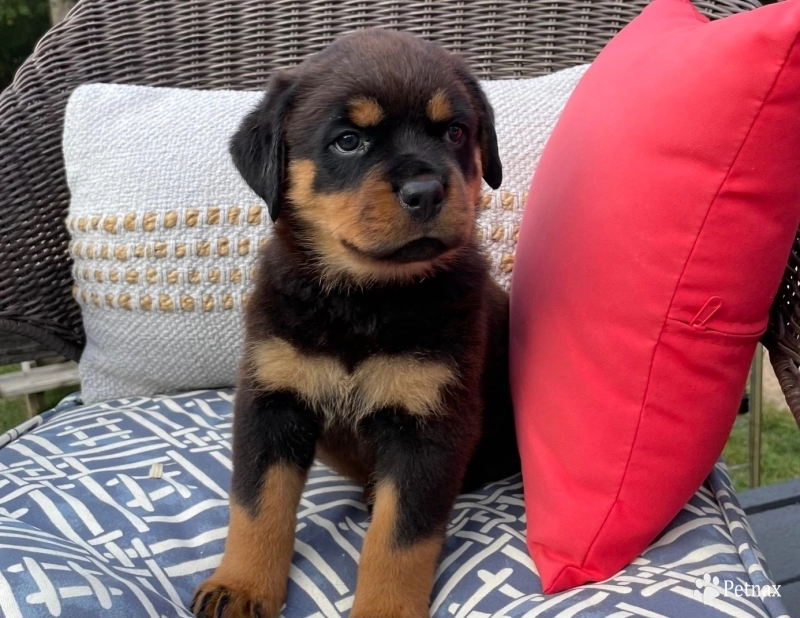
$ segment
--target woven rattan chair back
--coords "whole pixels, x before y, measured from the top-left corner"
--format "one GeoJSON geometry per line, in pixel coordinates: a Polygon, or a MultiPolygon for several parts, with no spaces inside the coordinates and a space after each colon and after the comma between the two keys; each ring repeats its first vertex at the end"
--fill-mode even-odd
{"type": "MultiPolygon", "coordinates": [[[[49,32],[0,98],[0,331],[28,337],[71,359],[78,359],[85,342],[79,308],[71,296],[71,262],[67,253],[68,236],[64,224],[69,198],[60,146],[65,103],[73,89],[83,83],[106,82],[192,88],[261,89],[274,69],[294,65],[308,54],[320,50],[341,34],[364,26],[383,26],[406,30],[435,41],[464,56],[481,78],[494,79],[535,76],[592,60],[608,40],[648,3],[644,0],[160,0],[82,0],[65,21],[49,32]]],[[[800,281],[797,272],[800,256],[798,241],[773,313],[773,323],[767,338],[790,404],[800,412],[800,390],[797,386],[800,281]]],[[[758,6],[757,0],[696,0],[696,5],[713,19],[758,6]]]]}

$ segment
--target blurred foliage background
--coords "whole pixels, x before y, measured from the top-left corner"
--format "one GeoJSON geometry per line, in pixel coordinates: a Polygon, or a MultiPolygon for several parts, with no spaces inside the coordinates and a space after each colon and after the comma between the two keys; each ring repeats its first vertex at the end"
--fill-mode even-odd
{"type": "Polygon", "coordinates": [[[0,0],[0,91],[10,84],[19,65],[29,56],[38,40],[49,27],[51,23],[49,0],[0,0]]]}
{"type": "Polygon", "coordinates": [[[60,21],[77,0],[0,0],[0,91],[11,83],[17,69],[33,50],[37,42],[53,22],[60,21]]]}

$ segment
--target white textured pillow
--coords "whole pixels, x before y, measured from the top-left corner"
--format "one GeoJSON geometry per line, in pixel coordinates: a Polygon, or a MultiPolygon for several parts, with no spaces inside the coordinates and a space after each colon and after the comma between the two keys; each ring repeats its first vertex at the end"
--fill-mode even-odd
{"type": "MultiPolygon", "coordinates": [[[[241,118],[260,101],[261,92],[199,91],[119,85],[93,84],[76,88],[67,105],[64,135],[65,166],[72,198],[67,224],[73,239],[69,250],[74,261],[75,295],[82,307],[87,343],[80,365],[84,401],[88,402],[233,384],[243,338],[242,305],[246,300],[259,247],[269,235],[272,227],[262,202],[243,181],[230,160],[226,147],[241,118]]],[[[509,284],[519,219],[536,162],[562,108],[587,66],[580,66],[540,78],[482,83],[494,108],[504,174],[503,187],[482,196],[479,231],[492,258],[493,274],[506,288],[509,284]]]]}

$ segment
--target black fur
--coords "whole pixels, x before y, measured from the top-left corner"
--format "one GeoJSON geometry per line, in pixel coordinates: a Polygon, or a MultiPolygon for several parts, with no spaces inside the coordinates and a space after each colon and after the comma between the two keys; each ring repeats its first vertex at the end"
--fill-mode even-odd
{"type": "MultiPolygon", "coordinates": [[[[508,384],[508,320],[506,299],[487,293],[490,288],[487,261],[474,244],[445,269],[411,285],[398,284],[348,288],[324,286],[289,224],[276,228],[276,242],[269,243],[262,257],[259,277],[247,311],[248,341],[282,338],[305,352],[338,357],[350,371],[370,355],[412,353],[424,358],[452,363],[463,377],[462,384],[448,393],[450,415],[422,421],[397,408],[378,411],[361,425],[356,435],[335,438],[357,448],[374,481],[390,477],[403,491],[403,526],[397,537],[409,543],[441,527],[458,491],[513,474],[519,470],[508,384]]],[[[453,103],[454,118],[470,128],[470,138],[480,144],[485,180],[496,188],[502,178],[492,109],[477,82],[459,60],[430,44],[419,44],[419,57],[408,59],[407,81],[394,83],[391,75],[384,75],[375,57],[385,53],[385,32],[368,32],[357,46],[334,45],[317,61],[274,80],[263,104],[248,117],[232,143],[232,152],[243,175],[254,188],[264,186],[273,208],[280,207],[284,180],[275,175],[284,168],[281,152],[293,159],[310,159],[316,162],[315,190],[324,193],[350,189],[362,181],[364,168],[383,162],[396,184],[415,174],[442,170],[453,155],[440,138],[444,128],[431,123],[413,102],[430,92],[421,85],[433,82],[445,89],[453,103]],[[378,98],[392,122],[370,130],[375,142],[367,156],[351,159],[333,156],[327,146],[347,123],[343,102],[357,94],[378,98]],[[291,108],[291,127],[282,123],[291,108]],[[286,135],[291,146],[275,145],[286,135]],[[253,142],[270,135],[269,144],[253,142]],[[265,165],[263,156],[279,158],[265,165]],[[358,71],[346,70],[357,63],[358,71]]],[[[233,491],[245,502],[253,497],[244,487],[258,484],[261,467],[249,465],[258,449],[269,449],[273,456],[296,462],[298,452],[307,456],[318,437],[303,405],[297,405],[296,419],[289,421],[286,394],[249,395],[250,382],[245,378],[240,385],[238,416],[273,417],[272,408],[288,416],[260,436],[255,422],[237,421],[238,444],[249,442],[244,454],[235,453],[235,473],[244,470],[233,491]],[[302,436],[285,437],[284,426],[303,427],[302,436]]],[[[467,178],[476,171],[467,147],[454,156],[467,178]]],[[[335,427],[329,431],[349,432],[335,427]]]]}
{"type": "Polygon", "coordinates": [[[271,79],[267,94],[258,107],[246,117],[231,141],[230,150],[234,162],[241,175],[255,192],[266,202],[271,219],[275,221],[279,216],[282,204],[285,179],[286,158],[284,134],[284,122],[292,101],[295,84],[292,75],[285,73],[279,73],[271,79]]]}
{"type": "Polygon", "coordinates": [[[232,478],[231,493],[236,496],[240,503],[252,511],[256,509],[264,475],[270,466],[280,462],[289,463],[304,471],[309,470],[314,458],[314,446],[319,433],[319,418],[293,394],[287,392],[263,393],[246,379],[239,386],[235,402],[233,441],[233,462],[237,472],[232,478]]]}
{"type": "MultiPolygon", "coordinates": [[[[315,275],[303,267],[303,256],[284,243],[269,243],[263,256],[260,274],[247,314],[248,338],[256,342],[279,336],[305,351],[337,357],[351,370],[371,354],[413,353],[432,360],[452,361],[462,373],[481,385],[478,389],[458,389],[450,406],[461,413],[420,424],[432,436],[438,433],[442,452],[468,463],[476,444],[478,457],[458,470],[457,478],[469,473],[457,489],[469,489],[514,474],[519,468],[508,383],[507,335],[508,331],[507,305],[492,307],[489,333],[484,316],[492,299],[475,292],[486,287],[488,278],[485,258],[477,251],[468,252],[449,269],[412,286],[377,286],[364,289],[323,289],[315,275]]],[[[357,438],[362,443],[362,455],[371,467],[375,465],[374,453],[379,443],[374,424],[368,422],[357,438]]],[[[258,471],[246,463],[253,460],[248,450],[241,458],[234,448],[234,466],[239,460],[250,482],[256,484],[258,471]]],[[[266,409],[265,400],[244,393],[236,396],[258,410],[266,409]]],[[[430,472],[452,480],[452,472],[431,465],[430,472]]],[[[259,443],[262,438],[250,428],[245,439],[259,443]]],[[[240,385],[240,392],[254,388],[247,378],[240,385]]],[[[318,436],[311,431],[304,434],[312,445],[318,436]]],[[[419,423],[406,414],[409,428],[419,423]]],[[[400,418],[405,413],[395,410],[392,416],[400,418]]],[[[266,440],[260,448],[269,448],[266,440]]]]}
{"type": "Polygon", "coordinates": [[[494,123],[494,113],[485,94],[474,76],[460,68],[459,74],[473,99],[481,118],[479,133],[479,141],[481,145],[483,176],[489,186],[496,190],[502,182],[502,168],[499,156],[498,146],[494,123]]]}
{"type": "MultiPolygon", "coordinates": [[[[266,95],[258,107],[248,115],[232,140],[230,150],[237,168],[254,191],[267,202],[273,222],[282,209],[287,157],[312,159],[318,163],[316,185],[318,191],[342,190],[357,185],[365,168],[378,160],[397,171],[393,176],[398,183],[404,178],[431,171],[442,174],[441,165],[448,159],[440,137],[447,126],[433,124],[419,112],[424,106],[414,100],[428,96],[431,83],[439,82],[454,103],[455,119],[467,127],[470,141],[480,143],[484,179],[493,188],[498,188],[502,180],[502,168],[499,156],[492,109],[478,83],[463,62],[432,43],[417,41],[414,49],[404,46],[401,63],[390,44],[395,43],[398,34],[380,30],[360,32],[358,45],[347,44],[347,38],[336,43],[314,58],[314,62],[277,74],[270,82],[266,95]],[[362,131],[377,145],[367,157],[348,160],[331,156],[327,147],[347,123],[344,102],[356,95],[375,96],[380,91],[382,102],[389,101],[386,114],[404,125],[399,131],[395,125],[389,140],[383,127],[362,131]],[[388,75],[380,68],[387,63],[400,64],[395,75],[388,75]],[[286,116],[292,106],[296,115],[287,135],[286,116]],[[407,156],[411,151],[417,155],[425,151],[425,160],[407,156]],[[292,153],[287,153],[287,136],[294,147],[292,153]],[[331,101],[339,103],[338,107],[331,108],[331,101]]],[[[468,174],[473,166],[470,147],[461,148],[459,162],[468,174]]]]}
{"type": "MultiPolygon", "coordinates": [[[[462,61],[434,45],[397,33],[373,30],[346,37],[293,70],[276,75],[262,103],[246,118],[230,144],[234,162],[246,181],[267,204],[276,229],[260,260],[256,285],[246,310],[247,350],[277,337],[303,354],[336,359],[351,373],[373,355],[415,357],[452,367],[458,381],[441,390],[443,411],[420,416],[396,405],[372,411],[356,425],[308,406],[295,392],[267,390],[256,382],[258,359],[245,353],[236,398],[234,425],[232,499],[254,513],[259,509],[263,478],[270,466],[282,461],[306,472],[318,446],[364,471],[361,481],[373,484],[390,483],[396,491],[398,506],[394,544],[407,547],[442,533],[457,493],[520,471],[508,383],[508,299],[490,279],[487,259],[478,249],[471,218],[455,232],[449,257],[421,275],[368,281],[327,280],[320,235],[309,234],[319,206],[291,202],[291,164],[299,160],[313,165],[313,196],[355,195],[370,176],[379,173],[395,195],[404,182],[420,177],[437,179],[446,186],[459,174],[454,186],[471,187],[470,201],[479,182],[475,151],[479,148],[483,178],[495,189],[503,179],[492,110],[478,83],[462,61]],[[375,127],[354,127],[347,109],[354,96],[378,101],[383,115],[375,127]],[[433,121],[426,105],[436,92],[445,92],[451,114],[446,121],[433,121]],[[355,156],[334,149],[336,139],[345,132],[356,132],[366,145],[355,156]],[[447,141],[451,126],[463,128],[463,140],[447,141]]],[[[376,215],[367,205],[359,215],[368,227],[374,217],[387,217],[384,223],[406,216],[400,202],[376,215]]],[[[408,234],[444,234],[439,228],[413,224],[408,234]]],[[[475,205],[462,201],[450,208],[467,208],[470,218],[475,205]]],[[[396,233],[393,225],[374,228],[396,233]]]]}

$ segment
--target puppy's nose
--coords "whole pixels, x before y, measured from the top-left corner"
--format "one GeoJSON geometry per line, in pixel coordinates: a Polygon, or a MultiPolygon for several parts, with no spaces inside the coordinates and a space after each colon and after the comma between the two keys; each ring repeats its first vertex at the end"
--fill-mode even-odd
{"type": "Polygon", "coordinates": [[[400,189],[399,195],[404,207],[408,210],[412,218],[416,221],[422,223],[426,222],[438,215],[442,208],[445,196],[444,184],[437,180],[414,180],[406,182],[400,189]]]}

